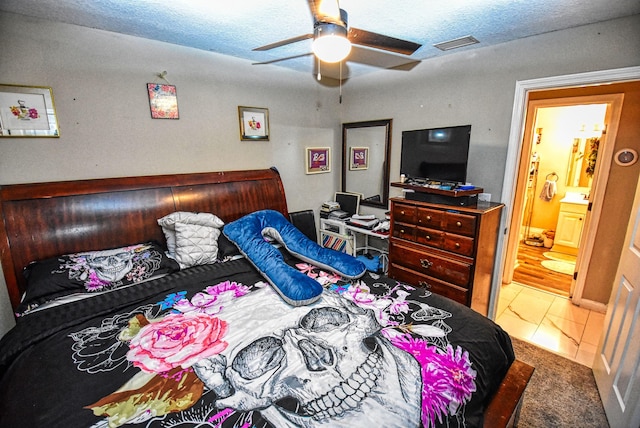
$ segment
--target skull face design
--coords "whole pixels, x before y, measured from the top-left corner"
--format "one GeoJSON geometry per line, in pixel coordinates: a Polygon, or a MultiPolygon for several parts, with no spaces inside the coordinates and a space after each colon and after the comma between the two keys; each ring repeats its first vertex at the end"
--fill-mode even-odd
{"type": "Polygon", "coordinates": [[[95,271],[97,276],[101,279],[108,282],[113,282],[121,280],[125,275],[131,271],[133,264],[133,260],[134,254],[133,250],[127,251],[121,248],[111,250],[97,251],[89,254],[87,258],[87,262],[91,269],[95,271]]]}
{"type": "Polygon", "coordinates": [[[215,406],[222,408],[228,407],[242,411],[257,410],[276,427],[298,426],[311,427],[340,424],[358,426],[415,426],[420,424],[420,398],[421,382],[419,365],[413,357],[390,344],[379,332],[381,328],[370,310],[365,310],[334,293],[325,291],[321,299],[309,306],[290,307],[270,288],[265,288],[238,299],[232,308],[233,312],[221,314],[221,318],[228,322],[229,330],[225,339],[230,346],[220,355],[201,361],[193,367],[205,385],[219,396],[215,406]]]}

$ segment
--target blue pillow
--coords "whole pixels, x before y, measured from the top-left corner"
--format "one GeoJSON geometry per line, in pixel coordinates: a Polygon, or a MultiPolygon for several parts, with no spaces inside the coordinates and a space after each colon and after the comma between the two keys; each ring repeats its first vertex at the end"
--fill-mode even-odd
{"type": "Polygon", "coordinates": [[[272,210],[262,210],[247,215],[224,226],[223,232],[265,277],[286,302],[294,306],[300,306],[310,304],[319,298],[323,290],[322,286],[312,278],[286,264],[282,255],[274,246],[264,240],[266,236],[279,242],[292,254],[302,260],[350,279],[358,278],[365,273],[366,267],[362,262],[347,254],[323,247],[311,240],[295,227],[279,212],[272,210]]]}

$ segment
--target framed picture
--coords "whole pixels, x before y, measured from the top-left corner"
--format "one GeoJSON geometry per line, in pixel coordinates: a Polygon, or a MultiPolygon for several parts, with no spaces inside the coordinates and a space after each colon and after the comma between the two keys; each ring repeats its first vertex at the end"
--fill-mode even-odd
{"type": "Polygon", "coordinates": [[[306,148],[306,174],[325,173],[330,172],[330,147],[319,147],[317,148],[306,148]]]}
{"type": "Polygon", "coordinates": [[[54,104],[52,91],[50,87],[6,85],[0,83],[0,137],[59,137],[60,135],[54,104]]]}
{"type": "Polygon", "coordinates": [[[151,117],[154,119],[179,119],[179,113],[178,109],[176,88],[174,85],[153,83],[147,83],[147,88],[151,113],[151,117]]]}
{"type": "Polygon", "coordinates": [[[269,141],[269,125],[268,108],[262,108],[239,106],[238,109],[239,115],[240,131],[241,141],[262,140],[269,141]]]}
{"type": "Polygon", "coordinates": [[[368,161],[369,147],[351,147],[350,152],[350,170],[366,170],[368,167],[368,161]]]}

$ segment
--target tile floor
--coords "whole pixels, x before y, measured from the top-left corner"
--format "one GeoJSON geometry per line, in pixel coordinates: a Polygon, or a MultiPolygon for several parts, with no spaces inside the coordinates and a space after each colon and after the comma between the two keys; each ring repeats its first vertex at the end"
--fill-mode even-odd
{"type": "Polygon", "coordinates": [[[502,287],[500,294],[496,316],[496,322],[512,336],[529,342],[559,354],[584,365],[592,367],[598,343],[603,326],[605,314],[578,307],[572,304],[568,298],[560,296],[516,283],[512,283],[502,287]]]}

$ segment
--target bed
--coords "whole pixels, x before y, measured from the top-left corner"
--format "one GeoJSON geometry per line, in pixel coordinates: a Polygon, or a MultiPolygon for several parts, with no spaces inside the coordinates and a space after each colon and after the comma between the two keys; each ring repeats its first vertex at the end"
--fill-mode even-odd
{"type": "Polygon", "coordinates": [[[331,426],[446,427],[507,426],[515,423],[523,392],[534,368],[515,359],[509,336],[492,321],[450,300],[370,272],[350,279],[292,255],[287,246],[273,240],[282,264],[322,284],[321,294],[313,303],[295,306],[286,303],[257,267],[223,231],[253,213],[267,211],[288,217],[285,191],[277,169],[266,169],[12,185],[0,187],[0,256],[8,294],[18,322],[0,341],[0,426],[123,427],[308,427],[331,426]],[[212,246],[198,252],[184,243],[193,243],[177,213],[197,222],[212,246]],[[108,269],[126,264],[126,277],[108,269]]]}

